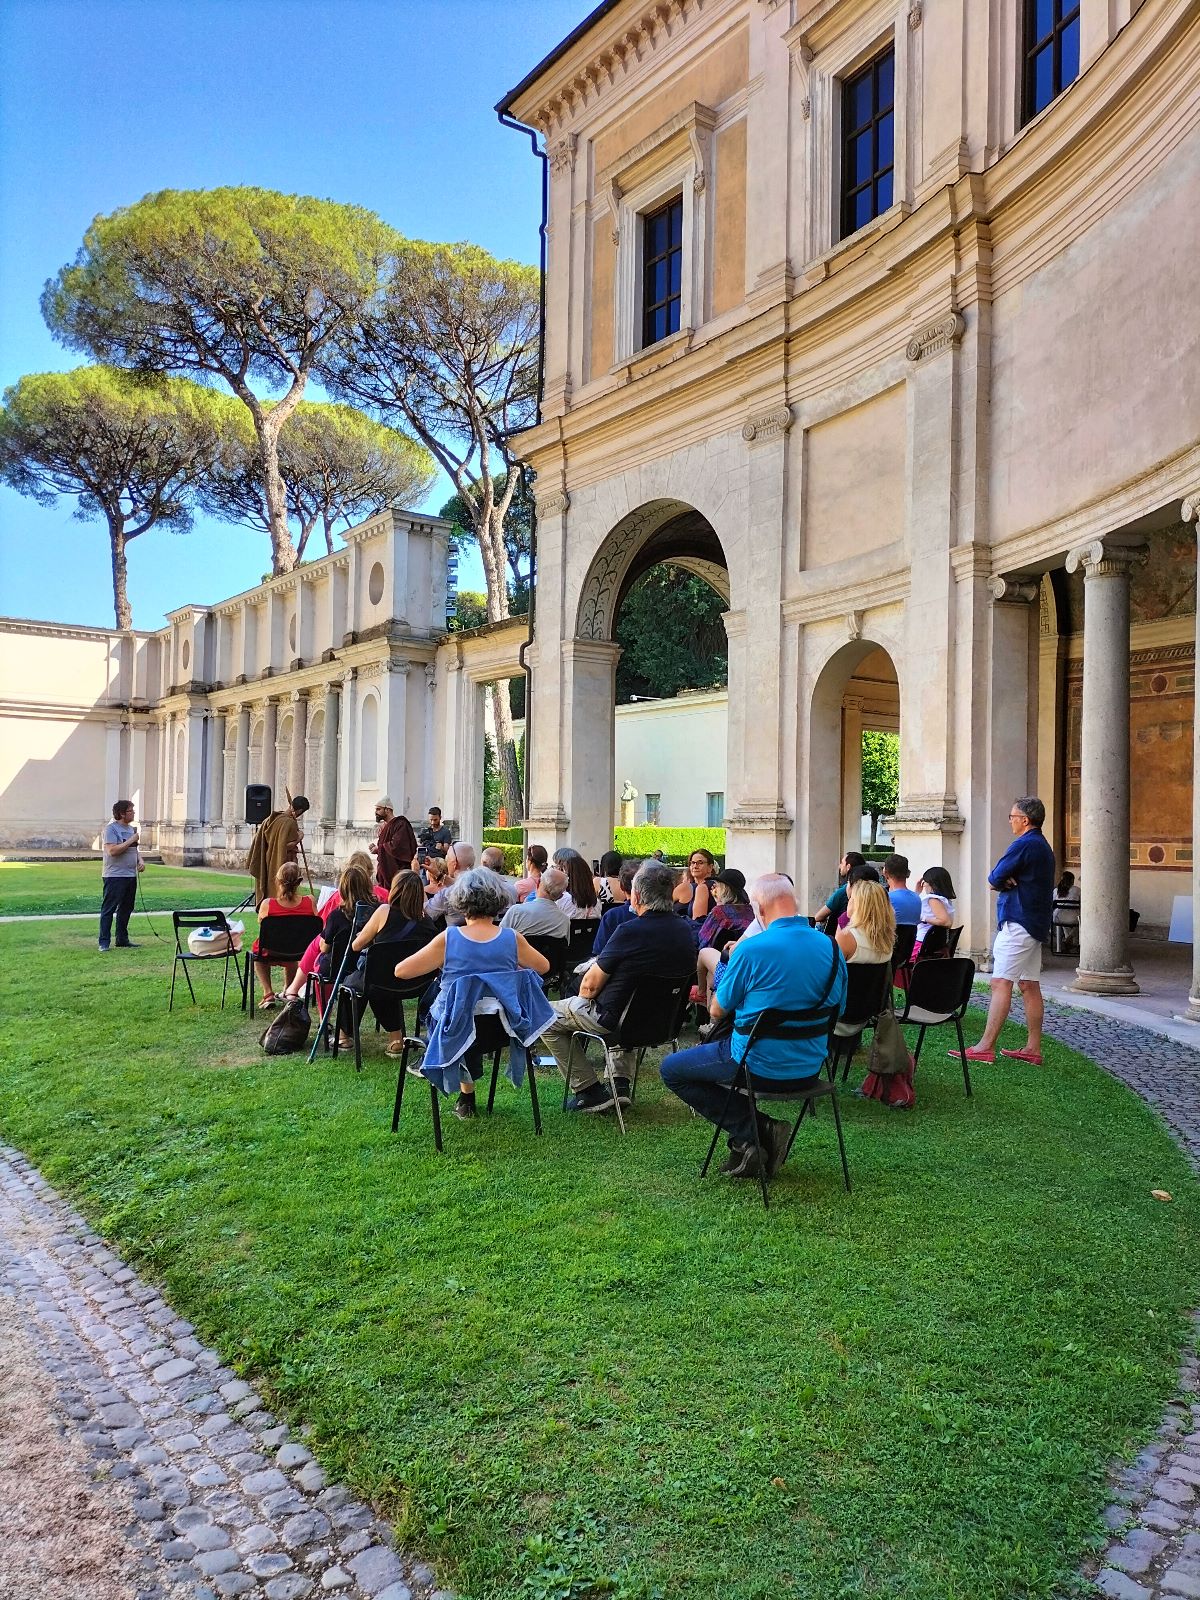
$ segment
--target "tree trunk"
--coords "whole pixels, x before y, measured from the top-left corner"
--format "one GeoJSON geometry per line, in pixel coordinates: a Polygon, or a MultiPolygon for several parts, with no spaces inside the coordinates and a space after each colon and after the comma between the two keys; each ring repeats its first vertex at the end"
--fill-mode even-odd
{"type": "Polygon", "coordinates": [[[272,427],[272,421],[255,408],[251,413],[258,443],[263,477],[263,489],[270,522],[270,535],[272,550],[272,573],[276,576],[294,570],[299,559],[288,525],[285,486],[279,467],[277,442],[278,425],[272,427]]]}
{"type": "Polygon", "coordinates": [[[493,715],[496,732],[498,771],[500,786],[500,803],[506,812],[506,826],[520,826],[524,820],[522,788],[518,769],[509,694],[508,680],[502,679],[492,685],[493,715]]]}
{"type": "Polygon", "coordinates": [[[110,540],[114,603],[115,625],[118,630],[131,630],[133,626],[132,611],[128,596],[127,578],[126,540],[122,519],[110,519],[110,540]]]}
{"type": "Polygon", "coordinates": [[[876,847],[880,814],[878,812],[870,812],[870,844],[872,848],[876,847]]]}

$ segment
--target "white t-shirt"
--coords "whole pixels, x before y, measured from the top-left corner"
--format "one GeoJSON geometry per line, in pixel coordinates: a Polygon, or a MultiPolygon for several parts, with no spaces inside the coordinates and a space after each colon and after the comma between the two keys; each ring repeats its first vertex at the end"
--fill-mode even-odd
{"type": "Polygon", "coordinates": [[[922,891],[920,896],[922,909],[918,934],[918,943],[924,938],[930,927],[938,925],[929,913],[930,902],[935,902],[944,907],[949,917],[949,925],[953,923],[955,908],[954,902],[944,896],[927,891],[922,891]]]}
{"type": "MultiPolygon", "coordinates": [[[[102,878],[137,878],[139,850],[135,847],[116,855],[104,854],[102,870],[102,878]]],[[[102,834],[102,846],[127,843],[138,831],[134,826],[112,820],[105,827],[102,834]]]]}

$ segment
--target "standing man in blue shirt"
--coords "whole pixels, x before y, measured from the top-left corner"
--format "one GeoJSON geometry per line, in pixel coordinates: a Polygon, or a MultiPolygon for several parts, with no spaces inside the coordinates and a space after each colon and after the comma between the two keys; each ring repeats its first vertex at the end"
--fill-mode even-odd
{"type": "Polygon", "coordinates": [[[1042,944],[1050,932],[1056,873],[1054,854],[1042,831],[1046,810],[1039,798],[1028,796],[1015,799],[1008,814],[1014,841],[989,875],[989,884],[999,893],[989,1009],[985,1030],[977,1046],[966,1050],[968,1060],[994,1062],[997,1039],[1010,1011],[1014,981],[1020,986],[1026,1017],[1027,1041],[1021,1050],[1001,1050],[1003,1056],[1040,1065],[1044,1004],[1040,985],[1042,944]]]}
{"type": "MultiPolygon", "coordinates": [[[[847,985],[845,961],[835,942],[809,926],[798,913],[793,884],[786,876],[773,874],[758,878],[750,887],[750,899],[764,931],[755,938],[742,937],[734,946],[727,965],[718,968],[717,988],[709,1009],[715,1021],[731,1013],[735,1019],[732,1036],[673,1053],[661,1062],[662,1083],[709,1122],[720,1124],[729,1135],[730,1156],[721,1170],[732,1178],[759,1178],[748,1098],[726,1094],[745,1052],[757,1014],[772,1007],[793,1011],[831,1006],[840,1011],[847,985]]],[[[766,1040],[754,1046],[753,1067],[755,1080],[796,1080],[821,1073],[829,1043],[824,1035],[810,1040],[766,1040]]],[[[759,1114],[759,1137],[770,1177],[783,1165],[792,1124],[759,1114]]]]}

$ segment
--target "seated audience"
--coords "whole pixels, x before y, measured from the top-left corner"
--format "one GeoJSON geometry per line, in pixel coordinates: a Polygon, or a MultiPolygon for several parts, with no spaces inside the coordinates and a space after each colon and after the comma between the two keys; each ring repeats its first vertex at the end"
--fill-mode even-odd
{"type": "Polygon", "coordinates": [[[847,851],[839,862],[838,877],[838,885],[831,893],[821,908],[814,913],[814,923],[822,928],[830,917],[837,923],[846,914],[847,898],[846,886],[853,867],[866,865],[866,858],[858,851],[847,851]]]}
{"type": "MultiPolygon", "coordinates": [[[[426,904],[419,874],[411,869],[397,873],[390,890],[388,903],[380,906],[352,942],[352,950],[361,955],[373,942],[392,946],[397,960],[423,948],[435,937],[436,931],[426,912],[426,904]]],[[[386,1053],[392,1056],[399,1055],[405,1038],[400,1002],[382,991],[369,997],[372,1009],[381,1026],[388,1034],[386,1053]]],[[[365,960],[363,956],[356,971],[347,978],[348,986],[357,993],[363,993],[365,960]]]]}
{"type": "MultiPolygon", "coordinates": [[[[674,873],[668,866],[646,861],[634,876],[630,895],[633,917],[619,925],[583,975],[579,994],[554,1004],[554,1020],[542,1036],[565,1076],[572,1033],[590,1031],[611,1039],[636,984],[646,979],[662,979],[666,984],[691,975],[696,955],[692,932],[673,912],[674,873]]],[[[570,1083],[573,1093],[568,1110],[597,1113],[611,1109],[617,1102],[628,1105],[633,1053],[620,1051],[615,1066],[616,1094],[598,1079],[593,1065],[576,1049],[570,1083]]]]}
{"type": "Polygon", "coordinates": [[[553,863],[565,872],[568,886],[561,900],[562,908],[571,919],[599,919],[602,910],[591,871],[581,854],[572,848],[566,847],[554,853],[553,863]]]}
{"type": "Polygon", "coordinates": [[[592,957],[597,957],[618,927],[635,915],[629,897],[634,879],[640,864],[635,861],[624,862],[620,870],[619,881],[626,898],[621,902],[612,906],[602,914],[592,947],[592,957]]]}
{"type": "Polygon", "coordinates": [[[547,867],[541,874],[538,888],[534,900],[508,906],[500,924],[526,936],[568,939],[570,934],[570,920],[559,904],[565,894],[567,881],[566,874],[558,867],[547,867]]]}
{"type": "Polygon", "coordinates": [[[722,952],[743,935],[753,919],[753,911],[746,891],[744,875],[738,869],[726,868],[714,877],[712,891],[714,899],[713,909],[698,930],[699,947],[695,1003],[707,1005],[710,976],[717,966],[722,952]]]}
{"type": "Polygon", "coordinates": [[[910,868],[907,858],[898,854],[892,854],[886,858],[883,864],[883,877],[898,925],[916,925],[920,923],[921,909],[920,896],[908,887],[910,868]]]}
{"type": "Polygon", "coordinates": [[[510,905],[516,902],[518,897],[516,891],[516,881],[507,875],[505,869],[505,854],[502,847],[495,845],[484,847],[480,859],[480,865],[495,874],[501,881],[509,897],[510,905]]]}
{"type": "Polygon", "coordinates": [[[432,918],[450,919],[448,895],[456,879],[461,873],[475,868],[475,850],[471,845],[455,842],[448,847],[445,862],[447,871],[446,880],[441,889],[427,900],[426,914],[432,918]]]}
{"type": "Polygon", "coordinates": [[[715,857],[708,850],[701,847],[691,853],[686,871],[673,891],[673,901],[678,912],[697,923],[702,923],[711,911],[713,903],[712,886],[717,870],[715,857]]]}
{"type": "Polygon", "coordinates": [[[929,928],[933,926],[952,927],[955,912],[954,887],[948,871],[944,867],[936,866],[925,870],[917,885],[921,903],[921,914],[914,954],[920,951],[929,928]]]}
{"type": "Polygon", "coordinates": [[[622,888],[620,878],[624,859],[618,851],[609,851],[602,856],[599,863],[599,876],[594,879],[598,901],[602,909],[602,915],[612,907],[625,903],[628,898],[627,892],[622,888]]]}
{"type": "Polygon", "coordinates": [[[424,891],[427,898],[431,898],[447,885],[448,877],[447,863],[443,857],[431,856],[425,861],[423,870],[425,880],[424,891]]]}
{"type": "MultiPolygon", "coordinates": [[[[260,922],[267,916],[280,917],[299,915],[316,915],[311,895],[300,893],[301,869],[295,862],[285,862],[276,873],[275,886],[276,894],[260,902],[257,912],[260,922]]],[[[271,966],[266,958],[271,953],[260,949],[260,942],[256,937],[252,952],[255,957],[254,968],[262,990],[261,1009],[271,1009],[280,999],[271,988],[271,966]]],[[[296,974],[298,962],[292,961],[284,964],[286,984],[290,985],[296,974]]]]}
{"type": "MultiPolygon", "coordinates": [[[[341,873],[334,897],[329,901],[322,914],[325,927],[323,933],[310,944],[285,992],[286,998],[296,998],[304,993],[309,975],[318,977],[317,1003],[322,1009],[326,1001],[323,987],[337,977],[330,964],[334,945],[338,938],[352,928],[356,904],[376,904],[373,879],[373,862],[364,867],[352,859],[341,873]]],[[[344,1034],[341,1043],[347,1044],[351,1042],[344,1034]]]]}
{"type": "MultiPolygon", "coordinates": [[[[759,1178],[748,1098],[726,1094],[744,1056],[757,1014],[767,1009],[802,1010],[842,1006],[846,988],[845,962],[835,942],[809,926],[798,910],[792,883],[784,875],[761,877],[751,887],[750,898],[764,931],[753,940],[740,939],[719,976],[710,1012],[715,1022],[732,1015],[733,1034],[665,1057],[661,1067],[662,1083],[705,1119],[723,1127],[729,1136],[730,1155],[721,1170],[733,1178],[759,1178]]],[[[805,1040],[765,1040],[754,1048],[755,1086],[776,1090],[780,1081],[802,1079],[819,1074],[827,1056],[827,1033],[805,1040]]],[[[792,1124],[760,1114],[758,1131],[769,1177],[777,1171],[786,1154],[792,1124]]]]}
{"type": "Polygon", "coordinates": [[[526,849],[526,866],[525,875],[517,881],[516,888],[519,898],[523,900],[536,893],[540,878],[548,863],[548,855],[545,847],[531,843],[526,849]]]}
{"type": "Polygon", "coordinates": [[[887,893],[881,885],[870,879],[863,878],[851,881],[849,889],[847,926],[838,929],[836,940],[848,964],[878,964],[890,961],[895,940],[896,918],[887,893]]]}
{"type": "Polygon", "coordinates": [[[484,1051],[475,1031],[475,1017],[488,1011],[503,1013],[508,1033],[525,1045],[536,1033],[522,1031],[531,1023],[538,1023],[549,1008],[539,984],[522,986],[516,981],[520,968],[542,977],[550,965],[516,930],[495,926],[494,919],[509,905],[494,874],[482,868],[461,871],[449,892],[449,909],[459,920],[434,937],[424,948],[397,963],[396,978],[407,981],[441,970],[440,990],[431,1010],[429,1040],[423,1065],[412,1069],[415,1075],[442,1076],[448,1067],[461,1067],[455,1115],[464,1119],[476,1116],[474,1081],[482,1075],[484,1051]],[[470,1009],[457,990],[462,980],[480,980],[463,985],[470,1009]]]}

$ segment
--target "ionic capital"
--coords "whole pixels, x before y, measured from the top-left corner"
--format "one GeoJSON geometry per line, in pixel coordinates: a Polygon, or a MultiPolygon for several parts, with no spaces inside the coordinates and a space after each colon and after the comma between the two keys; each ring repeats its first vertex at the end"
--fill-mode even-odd
{"type": "Polygon", "coordinates": [[[995,576],[990,580],[989,587],[994,603],[1030,604],[1037,599],[1039,592],[1039,584],[1035,581],[1025,581],[1003,576],[995,576]]]}
{"type": "Polygon", "coordinates": [[[1075,548],[1068,553],[1066,560],[1066,571],[1073,573],[1082,568],[1086,581],[1094,577],[1128,573],[1131,567],[1145,565],[1149,553],[1144,543],[1123,543],[1107,538],[1097,538],[1075,548]]]}
{"type": "Polygon", "coordinates": [[[1197,524],[1197,533],[1200,537],[1200,488],[1189,495],[1184,497],[1182,505],[1182,519],[1185,523],[1193,521],[1197,524]]]}

